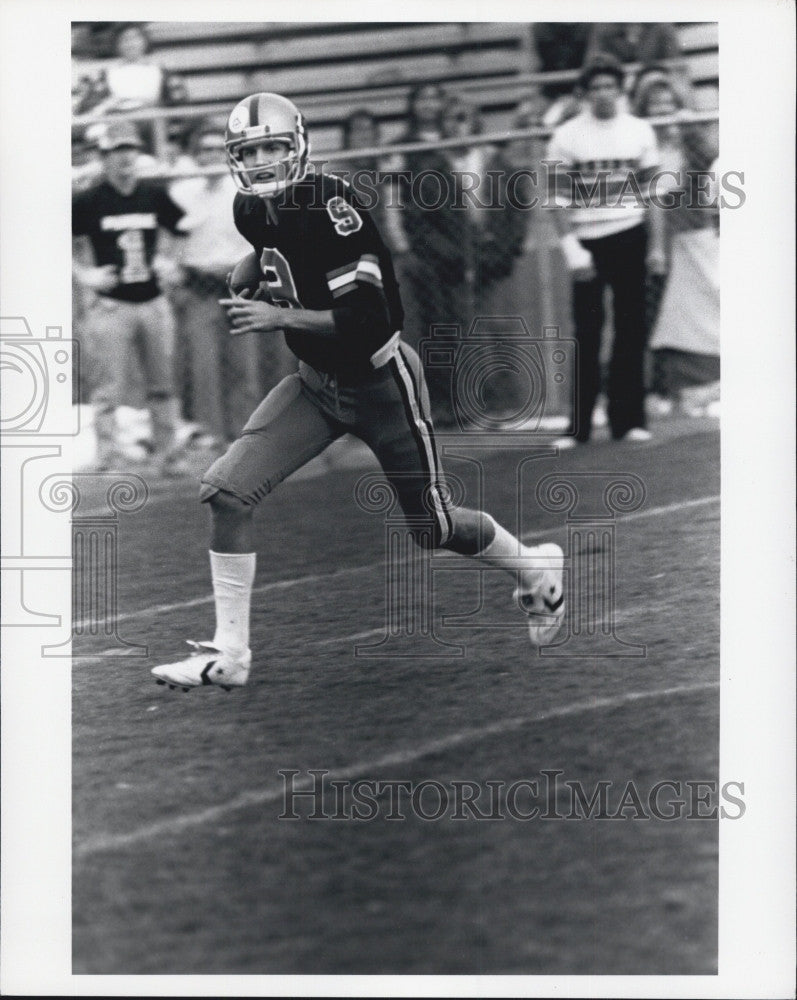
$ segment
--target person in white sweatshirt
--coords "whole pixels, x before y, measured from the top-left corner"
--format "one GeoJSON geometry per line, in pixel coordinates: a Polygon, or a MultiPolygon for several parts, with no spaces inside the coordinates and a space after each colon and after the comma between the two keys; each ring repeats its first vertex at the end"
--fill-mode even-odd
{"type": "Polygon", "coordinates": [[[585,110],[555,130],[548,146],[549,177],[555,180],[556,220],[563,252],[572,280],[573,319],[579,350],[574,436],[558,442],[565,447],[590,440],[593,409],[601,387],[599,362],[601,338],[604,322],[604,294],[607,284],[613,295],[614,339],[607,386],[609,423],[613,439],[644,441],[651,437],[645,427],[644,396],[644,355],[646,342],[645,293],[647,244],[646,197],[648,184],[660,163],[655,134],[649,123],[620,110],[624,73],[621,65],[611,56],[599,56],[584,68],[579,83],[585,97],[585,110]]]}

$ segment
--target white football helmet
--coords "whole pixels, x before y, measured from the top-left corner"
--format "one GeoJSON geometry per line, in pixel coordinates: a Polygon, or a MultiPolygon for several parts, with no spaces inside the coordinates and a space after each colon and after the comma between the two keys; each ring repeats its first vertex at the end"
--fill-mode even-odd
{"type": "Polygon", "coordinates": [[[228,120],[225,137],[228,164],[237,187],[244,193],[270,198],[287,189],[304,178],[308,169],[309,143],[303,115],[290,100],[274,93],[258,93],[245,98],[234,107],[228,120]],[[247,146],[255,146],[265,140],[271,140],[285,144],[285,154],[269,163],[247,168],[244,164],[242,152],[247,146]]]}

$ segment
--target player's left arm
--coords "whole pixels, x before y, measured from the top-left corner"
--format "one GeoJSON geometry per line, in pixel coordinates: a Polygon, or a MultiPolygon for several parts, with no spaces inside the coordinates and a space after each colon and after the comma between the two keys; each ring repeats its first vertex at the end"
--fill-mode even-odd
{"type": "Polygon", "coordinates": [[[333,302],[331,311],[337,337],[354,347],[365,349],[369,355],[385,344],[396,331],[391,328],[391,314],[385,291],[386,282],[395,281],[391,266],[388,274],[382,275],[382,264],[386,258],[385,246],[370,214],[359,205],[353,192],[346,186],[342,186],[325,204],[325,221],[330,233],[330,254],[325,267],[325,277],[333,302]]]}

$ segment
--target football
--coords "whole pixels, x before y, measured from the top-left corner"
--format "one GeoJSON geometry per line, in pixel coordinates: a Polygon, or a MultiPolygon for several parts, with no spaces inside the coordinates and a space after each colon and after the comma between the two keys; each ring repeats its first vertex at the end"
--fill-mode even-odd
{"type": "Polygon", "coordinates": [[[238,261],[226,280],[231,294],[241,296],[255,300],[270,301],[267,287],[257,254],[252,251],[238,261]]]}

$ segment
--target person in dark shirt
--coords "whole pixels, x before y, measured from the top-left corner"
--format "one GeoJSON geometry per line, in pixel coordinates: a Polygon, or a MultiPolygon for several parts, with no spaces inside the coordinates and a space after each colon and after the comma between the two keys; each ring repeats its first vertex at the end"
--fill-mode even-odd
{"type": "Polygon", "coordinates": [[[228,310],[234,336],[283,332],[299,361],[299,372],[286,377],[258,406],[240,436],[203,476],[200,497],[212,510],[211,564],[217,629],[211,642],[191,643],[195,651],[189,658],[154,668],[156,681],[173,687],[244,686],[250,673],[249,618],[255,559],[252,519],[253,507],[289,475],[349,431],[373,449],[408,518],[415,541],[424,548],[441,546],[519,575],[518,604],[527,614],[532,643],[549,643],[560,627],[564,612],[561,547],[551,544],[528,548],[483,512],[452,506],[442,481],[423,372],[416,352],[401,340],[403,310],[389,252],[370,216],[348,186],[336,177],[308,176],[308,139],[303,117],[291,102],[275,94],[255,94],[236,105],[229,118],[226,143],[231,171],[240,191],[234,202],[235,225],[252,246],[257,264],[257,285],[221,301],[228,310]]]}
{"type": "Polygon", "coordinates": [[[173,443],[178,407],[173,388],[172,360],[174,341],[174,324],[171,309],[161,290],[158,275],[162,263],[156,255],[160,228],[179,236],[178,224],[184,213],[161,186],[137,177],[136,162],[142,144],[134,124],[120,121],[109,125],[99,141],[104,173],[98,183],[72,197],[72,236],[89,240],[94,266],[73,262],[73,277],[91,295],[84,326],[92,383],[91,401],[94,406],[98,445],[97,468],[105,470],[121,460],[116,452],[114,410],[126,397],[131,362],[140,357],[144,371],[146,395],[152,419],[156,469],[164,473],[180,472],[173,443]]]}

